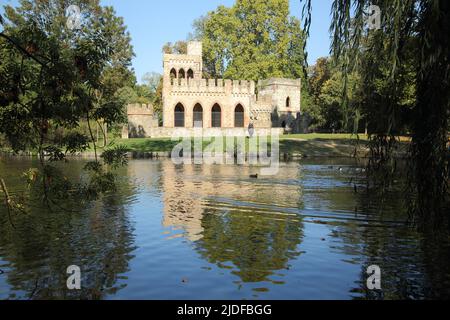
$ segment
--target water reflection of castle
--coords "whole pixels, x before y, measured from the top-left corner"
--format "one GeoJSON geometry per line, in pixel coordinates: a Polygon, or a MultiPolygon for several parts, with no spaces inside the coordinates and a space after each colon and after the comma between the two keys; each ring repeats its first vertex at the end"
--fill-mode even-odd
{"type": "Polygon", "coordinates": [[[184,236],[195,244],[197,250],[207,261],[229,269],[234,269],[230,272],[239,276],[243,282],[255,282],[264,281],[277,270],[285,269],[291,259],[299,255],[297,248],[303,237],[303,229],[301,218],[287,209],[299,208],[301,197],[301,189],[299,185],[291,182],[298,179],[299,171],[297,166],[285,167],[275,179],[257,180],[249,178],[254,169],[244,166],[177,166],[168,160],[161,164],[162,168],[161,185],[163,193],[164,211],[163,226],[183,230],[184,236]],[[232,263],[233,267],[225,265],[232,263]]]}
{"type": "Polygon", "coordinates": [[[222,214],[239,207],[242,211],[251,212],[256,210],[253,204],[257,207],[270,205],[282,207],[291,206],[297,209],[301,196],[301,188],[295,184],[285,184],[289,180],[295,180],[299,173],[298,166],[287,167],[282,170],[275,180],[271,179],[269,185],[268,181],[252,179],[248,177],[256,170],[248,166],[228,166],[224,165],[210,166],[196,166],[192,165],[184,166],[176,166],[170,161],[162,161],[162,184],[164,208],[163,224],[167,227],[183,228],[185,235],[192,242],[200,239],[204,230],[202,219],[205,213],[220,210],[222,214]],[[284,183],[275,183],[280,180],[284,183]],[[242,202],[246,205],[241,206],[242,202]]]}

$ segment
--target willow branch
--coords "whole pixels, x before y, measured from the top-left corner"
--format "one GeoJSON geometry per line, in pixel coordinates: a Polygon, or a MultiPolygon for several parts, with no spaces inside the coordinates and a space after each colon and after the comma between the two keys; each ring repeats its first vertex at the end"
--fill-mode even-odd
{"type": "Polygon", "coordinates": [[[15,229],[15,226],[12,220],[11,211],[12,204],[12,200],[11,199],[5,183],[3,179],[0,179],[0,184],[3,192],[5,196],[5,203],[7,208],[9,220],[12,227],[15,229]]]}

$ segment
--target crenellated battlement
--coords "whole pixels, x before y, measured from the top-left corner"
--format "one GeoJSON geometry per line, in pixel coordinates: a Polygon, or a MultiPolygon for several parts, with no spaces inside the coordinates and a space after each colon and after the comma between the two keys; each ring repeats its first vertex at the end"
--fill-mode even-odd
{"type": "Polygon", "coordinates": [[[171,79],[170,82],[170,88],[169,86],[171,92],[190,92],[188,93],[203,92],[222,93],[227,94],[238,94],[255,95],[255,82],[253,81],[242,80],[206,79],[199,79],[201,80],[181,78],[183,79],[171,79]]]}
{"type": "Polygon", "coordinates": [[[137,103],[133,104],[128,104],[127,107],[127,114],[128,116],[137,115],[148,115],[153,116],[154,112],[154,108],[152,104],[142,104],[137,103]]]}

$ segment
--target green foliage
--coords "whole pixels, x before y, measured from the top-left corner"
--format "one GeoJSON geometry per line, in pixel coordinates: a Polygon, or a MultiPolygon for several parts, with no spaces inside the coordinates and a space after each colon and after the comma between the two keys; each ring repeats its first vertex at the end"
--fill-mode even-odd
{"type": "Polygon", "coordinates": [[[153,102],[154,112],[158,114],[159,118],[159,124],[162,125],[163,99],[163,81],[162,77],[161,77],[155,92],[153,102]]]}
{"type": "Polygon", "coordinates": [[[128,161],[127,155],[128,151],[129,151],[127,147],[123,145],[117,145],[110,149],[104,151],[102,155],[103,161],[104,159],[105,164],[113,166],[115,168],[127,165],[128,161]]]}
{"type": "MultiPolygon", "coordinates": [[[[412,220],[423,229],[438,230],[445,228],[450,229],[449,158],[448,144],[450,97],[450,11],[448,0],[397,0],[376,2],[382,12],[380,30],[368,30],[365,10],[374,3],[369,0],[356,0],[350,1],[334,0],[332,7],[332,22],[331,29],[333,40],[332,49],[335,60],[340,63],[343,77],[344,88],[342,97],[345,110],[349,110],[349,76],[356,71],[361,75],[361,90],[357,93],[361,99],[360,107],[355,110],[355,114],[366,118],[369,125],[371,155],[370,166],[382,182],[383,189],[391,184],[390,178],[396,167],[395,160],[392,155],[397,144],[396,135],[404,130],[410,130],[412,137],[410,157],[409,190],[415,195],[414,200],[408,203],[411,207],[412,220]]],[[[310,30],[312,0],[306,0],[304,8],[306,30],[310,30]]]]}
{"type": "Polygon", "coordinates": [[[137,92],[136,88],[130,87],[131,86],[126,86],[117,90],[116,94],[117,98],[122,100],[127,104],[133,103],[137,103],[140,98],[140,97],[137,92]]]}
{"type": "Polygon", "coordinates": [[[275,77],[298,78],[303,77],[302,68],[304,62],[303,45],[303,34],[298,20],[289,16],[289,2],[285,0],[259,0],[255,1],[243,0],[237,0],[234,6],[230,8],[221,6],[194,22],[195,31],[193,37],[203,41],[204,51],[204,65],[207,77],[257,80],[275,77]]]}
{"type": "Polygon", "coordinates": [[[162,116],[162,77],[159,73],[151,72],[144,75],[142,80],[143,84],[137,84],[133,86],[127,86],[122,88],[117,91],[117,97],[123,100],[127,104],[132,104],[136,103],[141,104],[152,104],[156,113],[162,116]]]}
{"type": "Polygon", "coordinates": [[[163,47],[163,53],[168,54],[187,54],[187,42],[185,41],[176,41],[178,42],[172,43],[170,42],[166,43],[163,47]]]}
{"type": "MultiPolygon", "coordinates": [[[[348,121],[356,118],[355,110],[359,107],[360,103],[359,98],[359,93],[361,82],[359,75],[354,72],[345,80],[339,67],[334,66],[331,60],[327,58],[319,58],[314,66],[310,67],[310,74],[308,80],[310,96],[311,95],[309,103],[303,111],[309,114],[312,118],[311,129],[315,130],[333,132],[344,132],[349,131],[348,121]],[[348,87],[347,91],[349,108],[345,108],[343,96],[344,86],[345,81],[347,82],[348,87]]],[[[356,125],[355,132],[358,128],[358,125],[356,125]]]]}
{"type": "Polygon", "coordinates": [[[160,84],[162,75],[158,73],[154,72],[150,72],[143,75],[145,76],[142,77],[142,81],[147,88],[148,86],[148,90],[153,93],[155,93],[157,89],[159,84],[160,84]]]}
{"type": "Polygon", "coordinates": [[[69,133],[65,135],[61,144],[60,145],[65,147],[65,153],[74,154],[78,152],[87,150],[89,146],[89,140],[87,136],[79,133],[80,132],[69,132],[69,133]]]}
{"type": "MultiPolygon", "coordinates": [[[[57,2],[48,0],[38,2],[23,0],[17,8],[5,6],[4,30],[0,34],[0,134],[4,136],[14,151],[37,150],[41,163],[41,174],[46,198],[67,190],[63,188],[57,190],[66,179],[61,178],[57,170],[45,163],[65,159],[67,153],[71,154],[86,150],[89,142],[96,144],[91,123],[111,125],[125,121],[124,107],[127,101],[117,93],[121,88],[134,85],[135,81],[134,76],[130,69],[133,51],[130,43],[131,39],[121,18],[117,17],[112,7],[101,7],[98,0],[81,0],[70,3],[80,6],[82,14],[82,25],[80,30],[69,29],[66,24],[65,9],[67,5],[64,1],[57,2]]],[[[103,181],[99,176],[93,180],[103,181]]]]}

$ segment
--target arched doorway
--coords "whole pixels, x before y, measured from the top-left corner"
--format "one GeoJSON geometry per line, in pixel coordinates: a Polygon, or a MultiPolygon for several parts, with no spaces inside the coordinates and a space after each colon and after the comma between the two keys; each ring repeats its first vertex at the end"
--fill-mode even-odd
{"type": "Polygon", "coordinates": [[[184,106],[180,103],[178,103],[175,108],[174,113],[174,126],[177,127],[185,127],[185,110],[184,106]]]}
{"type": "Polygon", "coordinates": [[[244,109],[242,105],[240,104],[238,104],[235,109],[234,114],[234,123],[235,127],[239,128],[243,128],[244,126],[244,109]]]}
{"type": "Polygon", "coordinates": [[[194,107],[193,112],[193,125],[194,129],[195,127],[202,128],[203,126],[203,109],[201,105],[197,103],[194,107]]]}
{"type": "Polygon", "coordinates": [[[221,109],[220,105],[216,103],[213,107],[212,109],[212,113],[211,117],[212,121],[211,126],[214,128],[219,128],[222,126],[221,119],[221,109]]]}

